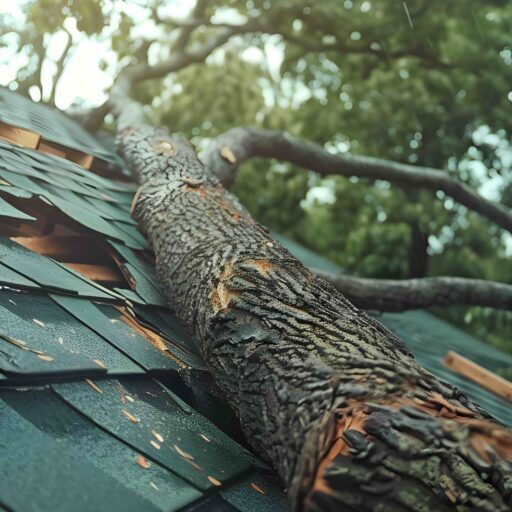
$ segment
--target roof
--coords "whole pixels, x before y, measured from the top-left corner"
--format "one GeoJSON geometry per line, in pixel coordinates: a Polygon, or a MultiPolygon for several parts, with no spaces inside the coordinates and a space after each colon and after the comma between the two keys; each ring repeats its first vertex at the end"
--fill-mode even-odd
{"type": "Polygon", "coordinates": [[[229,410],[209,393],[205,367],[190,337],[167,307],[153,269],[153,257],[129,213],[135,186],[124,181],[122,169],[109,168],[110,179],[69,160],[67,147],[113,162],[120,161],[64,115],[0,89],[0,120],[41,136],[39,140],[59,140],[61,155],[46,153],[46,147],[27,148],[0,138],[0,462],[0,510],[23,511],[227,510],[285,510],[285,497],[270,469],[232,437],[240,438],[229,410]]]}
{"type": "MultiPolygon", "coordinates": [[[[0,88],[0,158],[0,462],[0,510],[21,511],[183,510],[198,511],[285,511],[285,497],[271,470],[245,447],[229,410],[211,394],[206,369],[193,341],[167,306],[154,272],[153,255],[129,214],[135,186],[127,182],[118,157],[62,114],[0,88]],[[57,150],[43,141],[58,143],[57,150]],[[33,148],[19,144],[31,140],[33,148]]],[[[427,368],[462,387],[471,397],[503,422],[512,424],[512,414],[506,402],[444,368],[440,362],[449,346],[493,369],[512,362],[512,358],[484,344],[427,313],[382,314],[377,318],[400,335],[427,368]]],[[[280,240],[305,263],[332,271],[338,267],[288,240],[280,240]]]]}

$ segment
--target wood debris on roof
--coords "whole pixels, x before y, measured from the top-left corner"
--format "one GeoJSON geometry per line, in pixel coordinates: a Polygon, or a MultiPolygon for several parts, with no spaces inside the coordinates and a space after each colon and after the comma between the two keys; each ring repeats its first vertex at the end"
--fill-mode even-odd
{"type": "Polygon", "coordinates": [[[444,364],[449,368],[461,375],[467,378],[509,401],[512,401],[512,383],[470,360],[450,350],[444,358],[444,364]]]}

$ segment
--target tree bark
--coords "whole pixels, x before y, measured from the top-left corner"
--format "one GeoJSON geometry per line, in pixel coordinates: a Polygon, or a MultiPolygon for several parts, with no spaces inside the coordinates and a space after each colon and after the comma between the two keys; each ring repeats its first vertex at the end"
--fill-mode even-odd
{"type": "Polygon", "coordinates": [[[508,310],[512,310],[512,286],[507,284],[484,280],[445,276],[398,280],[390,279],[378,279],[355,277],[339,273],[328,272],[312,269],[314,273],[327,280],[359,308],[390,312],[398,312],[407,310],[437,306],[469,305],[508,310]]]}
{"type": "Polygon", "coordinates": [[[508,511],[512,503],[512,433],[495,422],[454,387],[438,379],[418,365],[401,340],[348,301],[342,294],[306,268],[259,225],[230,193],[223,188],[217,177],[198,161],[192,148],[180,139],[148,126],[133,126],[119,133],[119,149],[141,185],[134,204],[134,216],[154,248],[158,274],[171,308],[195,336],[204,359],[220,389],[239,418],[246,437],[256,451],[274,465],[286,485],[293,510],[322,511],[336,510],[381,511],[465,510],[508,511]]]}
{"type": "Polygon", "coordinates": [[[411,237],[409,249],[408,278],[422,278],[427,276],[429,256],[427,251],[429,246],[428,236],[422,229],[417,219],[410,224],[411,237]]]}

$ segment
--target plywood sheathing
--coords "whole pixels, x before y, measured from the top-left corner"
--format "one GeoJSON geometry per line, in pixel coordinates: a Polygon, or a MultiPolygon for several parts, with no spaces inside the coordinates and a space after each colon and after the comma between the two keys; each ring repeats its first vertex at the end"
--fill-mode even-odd
{"type": "Polygon", "coordinates": [[[33,149],[37,148],[40,141],[41,137],[40,135],[29,130],[12,126],[2,122],[0,122],[0,138],[21,146],[33,149]]]}

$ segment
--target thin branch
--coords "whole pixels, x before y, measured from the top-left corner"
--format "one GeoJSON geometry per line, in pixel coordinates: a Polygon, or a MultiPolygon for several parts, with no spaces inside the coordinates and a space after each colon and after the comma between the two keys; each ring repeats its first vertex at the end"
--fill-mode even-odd
{"type": "Polygon", "coordinates": [[[56,63],[56,72],[53,78],[53,82],[48,101],[51,105],[55,105],[55,101],[56,91],[57,85],[64,71],[65,67],[65,63],[73,44],[73,40],[72,35],[65,27],[63,29],[67,35],[67,40],[61,55],[56,63]]]}
{"type": "MultiPolygon", "coordinates": [[[[186,25],[182,25],[182,29],[179,33],[178,37],[171,49],[171,53],[179,53],[184,51],[191,36],[194,31],[199,25],[190,24],[186,25]]],[[[208,0],[197,0],[196,4],[192,12],[190,17],[190,21],[194,21],[197,17],[198,18],[202,17],[204,13],[208,6],[208,0]]]]}
{"type": "Polygon", "coordinates": [[[244,25],[219,30],[205,43],[190,51],[182,51],[172,54],[168,60],[155,65],[150,65],[143,63],[125,68],[119,75],[112,89],[109,103],[114,110],[120,124],[124,127],[143,122],[145,118],[141,104],[130,99],[130,93],[133,85],[144,80],[160,78],[184,68],[192,64],[203,62],[213,51],[221,46],[235,35],[258,30],[258,24],[249,22],[244,25]]]}
{"type": "Polygon", "coordinates": [[[512,310],[512,285],[484,280],[455,277],[431,277],[399,280],[362,278],[312,269],[315,273],[329,282],[346,296],[355,306],[365,309],[374,309],[379,311],[396,312],[438,306],[466,305],[486,307],[507,310],[512,310]]]}
{"type": "Polygon", "coordinates": [[[435,56],[426,54],[422,48],[406,48],[402,50],[387,51],[381,48],[368,45],[354,45],[350,46],[337,41],[325,43],[321,41],[309,39],[285,32],[279,32],[283,39],[289,42],[296,44],[308,52],[334,52],[342,55],[357,54],[361,54],[372,55],[384,61],[411,57],[419,59],[429,63],[431,67],[436,67],[446,69],[450,69],[456,67],[452,63],[446,62],[436,58],[435,56]]]}
{"type": "Polygon", "coordinates": [[[416,166],[370,157],[337,153],[333,154],[315,143],[294,137],[284,132],[266,130],[248,127],[236,127],[217,137],[203,158],[203,159],[227,186],[234,180],[237,168],[242,162],[252,157],[260,157],[273,158],[291,163],[326,176],[330,175],[353,176],[375,180],[384,180],[393,183],[435,191],[440,190],[460,204],[492,221],[505,230],[512,232],[512,213],[501,204],[487,200],[467,185],[451,177],[447,172],[433,168],[416,166]]]}

